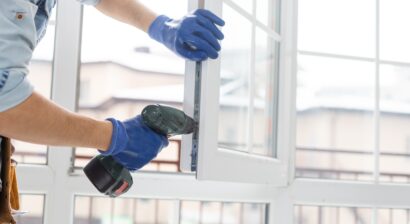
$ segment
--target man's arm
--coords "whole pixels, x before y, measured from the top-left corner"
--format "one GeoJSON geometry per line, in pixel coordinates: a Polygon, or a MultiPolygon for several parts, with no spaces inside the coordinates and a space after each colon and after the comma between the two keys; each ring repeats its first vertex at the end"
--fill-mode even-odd
{"type": "Polygon", "coordinates": [[[135,0],[101,0],[99,4],[95,7],[100,11],[105,14],[115,19],[128,24],[136,27],[146,32],[148,32],[149,27],[154,20],[157,16],[156,14],[142,4],[135,0]]]}
{"type": "Polygon", "coordinates": [[[6,136],[11,138],[34,143],[47,145],[84,147],[97,148],[104,151],[108,149],[111,141],[112,125],[110,121],[98,121],[87,117],[72,113],[58,106],[36,93],[33,93],[28,99],[16,107],[0,113],[0,135],[6,136]]]}

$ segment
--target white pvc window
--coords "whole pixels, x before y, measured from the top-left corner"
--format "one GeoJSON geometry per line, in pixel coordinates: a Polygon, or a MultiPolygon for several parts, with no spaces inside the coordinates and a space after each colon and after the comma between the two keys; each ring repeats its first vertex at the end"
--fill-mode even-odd
{"type": "Polygon", "coordinates": [[[348,1],[330,0],[300,0],[299,4],[298,51],[297,141],[296,174],[300,177],[377,182],[410,183],[410,170],[408,164],[409,153],[406,147],[407,139],[410,134],[409,86],[410,82],[410,65],[408,61],[408,31],[398,28],[404,26],[410,6],[408,2],[401,0],[390,1],[380,0],[348,1]],[[346,18],[342,15],[347,9],[350,17],[346,18]]]}
{"type": "Polygon", "coordinates": [[[197,79],[187,77],[185,86],[195,86],[195,89],[186,89],[185,110],[191,112],[199,122],[199,131],[194,134],[192,142],[188,137],[183,139],[183,154],[182,169],[196,171],[198,179],[258,183],[270,183],[278,185],[285,185],[288,165],[287,161],[290,143],[287,133],[291,119],[292,104],[281,104],[285,102],[291,102],[291,86],[282,85],[292,79],[292,73],[291,64],[293,60],[291,54],[287,55],[292,46],[290,35],[290,22],[287,18],[288,13],[292,13],[291,4],[281,1],[204,1],[204,7],[218,13],[226,22],[224,29],[225,38],[222,42],[222,51],[219,59],[207,61],[201,64],[188,65],[188,76],[195,67],[197,79]],[[281,122],[286,122],[286,130],[281,130],[281,122]]]}
{"type": "MultiPolygon", "coordinates": [[[[17,169],[20,191],[23,194],[43,195],[41,203],[31,198],[26,199],[31,203],[36,203],[37,207],[24,206],[24,209],[28,210],[29,214],[26,218],[37,215],[36,222],[48,224],[54,223],[69,224],[76,223],[75,216],[75,206],[76,198],[84,197],[101,196],[81,171],[73,170],[74,150],[70,147],[59,147],[51,146],[47,158],[48,163],[44,165],[36,165],[20,164],[17,169]]],[[[139,172],[133,174],[135,185],[126,195],[116,201],[123,201],[127,198],[154,198],[160,200],[197,201],[205,201],[224,202],[236,204],[245,203],[250,205],[257,204],[264,209],[267,204],[266,217],[271,216],[273,199],[276,195],[275,189],[260,185],[253,184],[227,183],[209,181],[205,182],[197,181],[193,175],[182,175],[174,173],[155,173],[139,172]]],[[[56,14],[55,48],[54,53],[51,99],[56,103],[68,110],[77,111],[80,78],[79,74],[81,49],[82,6],[77,2],[68,0],[59,2],[59,7],[56,14]]],[[[243,213],[242,210],[236,211],[236,206],[232,207],[227,204],[223,208],[228,213],[243,213]]],[[[190,219],[190,212],[184,212],[181,206],[181,220],[190,219]]],[[[264,221],[261,213],[258,209],[255,213],[260,218],[260,222],[264,221]]],[[[213,211],[213,206],[205,208],[213,211]]],[[[247,220],[248,215],[244,214],[243,218],[247,220]]],[[[265,223],[274,223],[269,219],[265,223]]],[[[110,210],[106,213],[114,214],[110,210]]],[[[254,207],[248,207],[253,211],[254,207]]],[[[20,221],[25,220],[23,216],[20,221]]]]}
{"type": "Polygon", "coordinates": [[[298,116],[296,166],[296,178],[291,184],[293,204],[296,204],[294,223],[404,223],[408,222],[408,209],[410,205],[407,198],[402,200],[408,189],[408,153],[405,149],[409,118],[408,108],[409,90],[403,91],[409,82],[407,41],[403,41],[408,35],[407,31],[399,28],[405,23],[409,6],[408,2],[400,0],[396,1],[372,0],[366,1],[315,0],[311,1],[299,0],[298,91],[298,116]],[[366,208],[364,214],[353,207],[366,208]],[[347,11],[349,15],[346,19],[341,14],[347,11]],[[304,179],[315,177],[323,180],[304,179]]]}

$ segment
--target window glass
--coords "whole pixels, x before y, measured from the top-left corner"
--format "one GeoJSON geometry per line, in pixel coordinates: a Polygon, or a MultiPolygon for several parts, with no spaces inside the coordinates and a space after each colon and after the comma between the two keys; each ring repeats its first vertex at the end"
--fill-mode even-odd
{"type": "Polygon", "coordinates": [[[243,216],[242,217],[243,219],[241,223],[263,224],[266,223],[266,205],[262,204],[252,204],[246,203],[248,204],[243,204],[241,205],[242,207],[243,216]]]}
{"type": "Polygon", "coordinates": [[[298,8],[298,45],[300,50],[356,56],[369,57],[374,57],[375,49],[375,1],[371,0],[363,0],[359,1],[353,0],[300,0],[298,8]]]}
{"type": "Polygon", "coordinates": [[[371,224],[373,215],[372,214],[372,209],[368,208],[344,207],[335,207],[313,206],[295,206],[295,215],[294,224],[319,224],[323,223],[342,224],[348,223],[351,224],[371,224]]]}
{"type": "Polygon", "coordinates": [[[402,29],[409,14],[410,3],[404,0],[380,1],[379,23],[376,24],[376,14],[375,1],[367,0],[363,1],[317,0],[309,1],[301,0],[299,4],[299,51],[307,50],[313,53],[326,53],[337,54],[329,58],[308,56],[310,52],[300,52],[298,72],[298,92],[297,171],[297,176],[357,180],[371,180],[375,159],[379,159],[380,181],[408,183],[410,179],[410,170],[407,165],[410,157],[408,147],[410,133],[409,124],[410,98],[408,88],[410,70],[405,63],[410,62],[409,43],[410,31],[402,29]],[[375,57],[375,47],[380,48],[380,86],[374,86],[376,76],[375,63],[370,61],[375,57]],[[375,108],[374,95],[377,87],[380,93],[380,116],[378,120],[373,119],[374,114],[371,108],[375,108]],[[337,58],[342,55],[369,57],[367,62],[342,60],[337,58]],[[377,38],[375,30],[376,25],[380,28],[380,45],[376,46],[374,40],[377,38]],[[378,158],[373,157],[373,150],[377,145],[381,150],[378,158]],[[332,61],[346,61],[339,64],[328,63],[332,61]],[[307,58],[321,58],[324,60],[307,60],[307,58]],[[331,78],[335,84],[327,83],[331,78]],[[342,16],[348,10],[349,16],[342,16]],[[380,134],[376,140],[376,130],[380,134]],[[401,64],[396,62],[406,62],[401,64]]]}
{"type": "Polygon", "coordinates": [[[274,157],[276,156],[274,134],[276,130],[277,80],[278,72],[278,46],[274,39],[264,30],[258,27],[253,28],[254,24],[234,9],[229,4],[223,4],[223,17],[229,26],[224,27],[225,38],[222,43],[221,61],[220,94],[220,104],[218,120],[219,129],[218,132],[218,143],[221,148],[274,157]],[[253,38],[253,32],[255,32],[255,38],[253,38]],[[253,59],[253,47],[255,54],[253,59]]]}
{"type": "Polygon", "coordinates": [[[394,224],[409,223],[410,221],[410,210],[408,209],[378,209],[378,224],[394,224]]]}
{"type": "Polygon", "coordinates": [[[410,127],[410,93],[409,89],[410,83],[410,68],[388,65],[381,65],[380,86],[380,107],[381,111],[380,116],[380,170],[381,176],[379,180],[391,182],[410,182],[410,170],[409,165],[410,153],[409,149],[410,127]]]}
{"type": "Polygon", "coordinates": [[[274,30],[278,33],[280,32],[280,14],[281,0],[255,0],[256,2],[256,12],[257,20],[263,24],[274,30]]]}
{"type": "Polygon", "coordinates": [[[201,207],[201,203],[196,201],[183,201],[181,205],[181,213],[180,215],[182,224],[189,223],[200,223],[201,217],[200,211],[202,210],[201,207]]]}
{"type": "Polygon", "coordinates": [[[232,224],[244,223],[249,224],[265,224],[266,218],[266,204],[244,203],[218,202],[166,200],[154,199],[138,199],[124,198],[112,199],[105,197],[99,197],[77,196],[75,199],[75,204],[74,223],[83,224],[101,223],[142,224],[173,224],[177,223],[182,224],[213,224],[217,223],[232,224]]]}
{"type": "MultiPolygon", "coordinates": [[[[175,55],[162,45],[150,39],[147,34],[132,27],[113,20],[105,16],[92,7],[85,7],[84,12],[81,61],[80,90],[78,102],[78,112],[97,119],[105,119],[111,117],[122,120],[138,115],[146,105],[160,103],[182,109],[184,85],[185,60],[175,55]]],[[[144,170],[169,171],[174,172],[178,170],[180,143],[180,137],[175,137],[167,148],[162,151],[156,160],[144,168],[144,170]]],[[[150,1],[146,0],[141,2],[159,13],[175,18],[183,17],[187,12],[188,1],[166,1],[158,0],[150,1]]],[[[77,148],[74,166],[81,168],[97,153],[95,149],[77,148]]]]}
{"type": "Polygon", "coordinates": [[[249,224],[265,224],[266,218],[266,205],[264,204],[245,203],[211,202],[187,201],[181,201],[181,211],[180,224],[213,224],[217,223],[232,224],[244,223],[249,224]]]}
{"type": "Polygon", "coordinates": [[[78,196],[75,200],[75,212],[74,223],[82,224],[103,223],[139,224],[155,224],[159,223],[164,224],[172,224],[176,218],[177,214],[176,205],[173,201],[169,200],[143,199],[134,199],[122,198],[114,199],[103,197],[92,197],[78,196]]]}
{"type": "Polygon", "coordinates": [[[373,172],[373,134],[374,78],[374,63],[312,56],[300,56],[298,68],[297,111],[297,149],[296,160],[297,176],[332,179],[365,180],[371,180],[373,172]]]}
{"type": "Polygon", "coordinates": [[[410,19],[410,15],[408,12],[410,9],[410,2],[405,0],[381,0],[380,3],[380,48],[380,53],[381,59],[386,60],[393,61],[410,62],[410,45],[409,41],[410,35],[410,30],[401,28],[407,26],[407,23],[410,19]]]}
{"type": "Polygon", "coordinates": [[[20,211],[24,212],[28,212],[23,215],[16,216],[15,219],[17,223],[37,224],[41,224],[43,223],[44,215],[44,202],[45,198],[44,195],[35,195],[23,194],[21,195],[20,196],[20,204],[21,208],[20,211]]]}
{"type": "Polygon", "coordinates": [[[232,3],[238,6],[244,10],[249,14],[252,14],[253,10],[253,1],[255,0],[234,0],[236,1],[232,1],[232,3]]]}
{"type": "Polygon", "coordinates": [[[221,60],[220,106],[219,117],[219,145],[224,148],[232,149],[242,151],[248,151],[247,142],[247,131],[249,130],[248,121],[249,112],[248,108],[249,98],[249,78],[251,74],[251,57],[252,37],[248,34],[252,33],[252,23],[225,3],[223,6],[223,17],[225,21],[229,26],[224,27],[225,38],[222,43],[221,60]],[[238,35],[239,32],[244,35],[238,35]]]}
{"type": "MultiPolygon", "coordinates": [[[[56,9],[54,9],[49,21],[47,31],[45,35],[34,51],[32,59],[29,68],[29,74],[27,77],[34,87],[36,92],[49,99],[51,98],[52,76],[52,70],[54,54],[55,25],[56,20],[55,13],[56,9]]],[[[47,146],[28,143],[16,140],[12,142],[16,149],[14,157],[19,163],[40,164],[45,164],[47,161],[47,146]]]]}

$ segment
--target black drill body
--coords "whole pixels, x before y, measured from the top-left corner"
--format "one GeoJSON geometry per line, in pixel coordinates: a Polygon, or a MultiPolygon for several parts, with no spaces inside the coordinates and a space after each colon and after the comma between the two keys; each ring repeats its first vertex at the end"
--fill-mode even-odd
{"type": "MultiPolygon", "coordinates": [[[[112,156],[107,156],[97,155],[83,169],[87,177],[100,192],[111,197],[117,197],[128,191],[132,187],[133,181],[130,171],[121,164],[116,161],[112,156]]],[[[176,136],[174,135],[188,134],[192,133],[196,127],[196,122],[182,111],[168,106],[160,105],[149,105],[144,108],[141,114],[143,123],[159,134],[169,137],[176,136]]]]}

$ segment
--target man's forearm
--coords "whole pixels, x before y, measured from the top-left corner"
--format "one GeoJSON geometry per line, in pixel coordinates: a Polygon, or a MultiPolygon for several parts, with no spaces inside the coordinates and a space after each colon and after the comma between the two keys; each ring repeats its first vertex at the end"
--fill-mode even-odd
{"type": "Polygon", "coordinates": [[[154,21],[157,16],[156,14],[142,4],[136,0],[101,0],[101,2],[95,7],[100,11],[105,14],[115,19],[136,27],[146,32],[148,31],[150,25],[154,21]]]}
{"type": "Polygon", "coordinates": [[[111,122],[107,121],[99,121],[67,111],[36,93],[35,93],[26,100],[26,101],[12,109],[0,113],[0,135],[23,141],[40,144],[60,146],[87,147],[104,150],[108,149],[111,140],[112,128],[111,122]]]}

